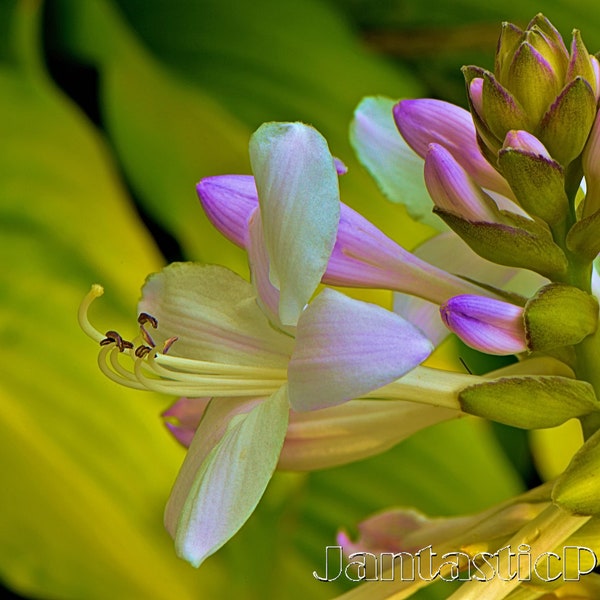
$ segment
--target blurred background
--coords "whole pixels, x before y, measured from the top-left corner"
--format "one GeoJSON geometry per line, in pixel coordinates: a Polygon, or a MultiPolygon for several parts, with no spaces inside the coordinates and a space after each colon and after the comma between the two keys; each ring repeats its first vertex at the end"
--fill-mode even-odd
{"type": "MultiPolygon", "coordinates": [[[[136,303],[145,277],[172,260],[218,262],[246,275],[245,257],[208,225],[195,195],[195,182],[208,175],[249,172],[248,137],[265,120],[301,120],[317,127],[350,171],[341,181],[342,198],[408,249],[434,233],[408,219],[402,207],[387,202],[354,157],[347,138],[353,110],[364,95],[386,95],[393,98],[431,96],[465,105],[461,65],[474,63],[491,69],[501,21],[509,20],[523,26],[542,8],[569,43],[571,29],[579,26],[590,51],[600,49],[600,12],[592,0],[523,2],[507,11],[506,2],[385,0],[0,0],[0,403],[0,448],[2,463],[0,491],[0,583],[17,598],[93,600],[100,599],[327,599],[349,588],[348,582],[318,583],[313,577],[340,527],[354,533],[357,521],[390,506],[414,506],[431,515],[450,515],[479,510],[551,476],[568,453],[569,433],[550,440],[468,419],[427,430],[381,456],[346,467],[308,474],[277,473],[255,514],[235,539],[197,570],[176,558],[162,523],[163,507],[185,451],[168,435],[159,415],[174,398],[124,389],[103,378],[96,366],[97,348],[76,326],[77,306],[93,282],[103,284],[107,294],[93,306],[91,317],[100,330],[117,329],[127,337],[136,330],[136,303]]],[[[438,362],[462,370],[458,355],[477,373],[494,367],[452,340],[438,362]]],[[[443,598],[449,594],[447,584],[420,592],[418,598],[443,598]]],[[[360,296],[390,306],[390,295],[379,292],[360,296]]]]}

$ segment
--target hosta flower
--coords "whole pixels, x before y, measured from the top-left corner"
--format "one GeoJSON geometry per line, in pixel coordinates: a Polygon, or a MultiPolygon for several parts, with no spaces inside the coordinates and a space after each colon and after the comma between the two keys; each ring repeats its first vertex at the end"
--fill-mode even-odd
{"type": "MultiPolygon", "coordinates": [[[[338,545],[347,558],[341,566],[350,577],[359,568],[357,580],[364,579],[373,581],[339,598],[370,598],[387,581],[383,597],[405,598],[434,580],[466,582],[450,598],[457,600],[480,598],[483,591],[486,598],[505,598],[519,585],[527,598],[527,588],[537,597],[553,592],[565,580],[576,582],[593,571],[596,563],[595,553],[600,550],[598,519],[587,516],[574,516],[551,504],[550,486],[546,485],[511,499],[478,514],[447,518],[429,518],[411,509],[396,509],[375,515],[358,525],[359,539],[353,542],[345,532],[338,534],[338,545]]],[[[597,583],[571,586],[573,590],[597,589],[597,583]]],[[[594,595],[582,595],[584,599],[594,595]]]]}
{"type": "MultiPolygon", "coordinates": [[[[102,335],[88,321],[89,304],[103,291],[96,285],[81,306],[80,321],[85,331],[100,344],[99,366],[113,381],[139,389],[150,389],[181,397],[165,414],[170,431],[189,449],[167,505],[165,521],[180,555],[196,566],[234,535],[256,507],[275,468],[314,469],[338,465],[380,452],[423,427],[468,413],[524,429],[553,427],[577,417],[588,440],[556,483],[478,515],[433,523],[406,511],[378,518],[361,528],[365,546],[401,552],[430,537],[429,547],[460,550],[460,562],[437,565],[444,574],[460,574],[472,564],[487,582],[486,598],[505,598],[520,584],[521,578],[492,579],[489,565],[477,561],[478,551],[499,552],[503,545],[526,545],[543,554],[585,532],[595,536],[599,486],[591,480],[600,459],[597,276],[592,263],[598,253],[596,191],[582,199],[580,163],[595,187],[596,129],[593,125],[599,88],[598,65],[575,32],[570,54],[550,23],[539,14],[524,31],[505,26],[498,50],[495,74],[472,66],[465,70],[472,113],[439,101],[368,99],[358,107],[351,137],[360,157],[390,197],[403,202],[403,174],[418,167],[424,171],[424,187],[411,175],[409,209],[422,221],[431,210],[446,231],[411,254],[339,200],[338,178],[346,168],[332,156],[324,138],[312,128],[298,123],[267,123],[250,140],[251,175],[220,175],[201,180],[196,189],[211,223],[248,254],[251,283],[218,266],[175,263],[147,280],[139,306],[139,337],[129,341],[113,330],[102,335]],[[519,354],[519,362],[481,377],[420,366],[447,333],[454,332],[469,345],[487,354],[519,354]],[[350,298],[323,285],[388,288],[396,293],[394,312],[350,298]]],[[[390,586],[389,593],[405,597],[430,580],[390,586]]],[[[470,580],[453,597],[476,598],[480,590],[470,580]]],[[[531,575],[531,568],[519,565],[518,575],[531,575]]],[[[357,550],[346,535],[340,545],[357,550]]],[[[348,597],[369,597],[368,588],[348,597]]]]}
{"type": "Polygon", "coordinates": [[[95,285],[81,307],[80,321],[85,331],[102,346],[98,362],[105,375],[124,385],[172,394],[213,399],[204,412],[166,508],[166,523],[180,555],[196,566],[223,545],[243,524],[259,500],[281,455],[291,409],[299,414],[292,418],[282,463],[299,468],[313,468],[337,464],[385,449],[421,426],[461,415],[455,389],[465,381],[451,382],[423,402],[447,409],[415,410],[418,426],[389,428],[409,413],[403,402],[355,401],[346,408],[336,406],[375,393],[375,398],[404,400],[425,375],[416,373],[413,381],[394,383],[426,358],[433,348],[427,338],[406,320],[380,307],[354,300],[327,288],[306,306],[324,272],[335,240],[339,206],[336,167],[323,138],[312,128],[297,124],[272,124],[262,127],[252,140],[252,156],[261,197],[261,212],[254,214],[248,231],[254,286],[224,268],[183,263],[172,265],[147,280],[139,306],[139,338],[131,342],[112,330],[103,335],[88,322],[87,313],[90,303],[103,292],[95,285]],[[389,433],[375,440],[365,432],[363,420],[374,425],[387,420],[389,433]],[[337,438],[329,430],[345,423],[350,433],[337,438]],[[303,417],[300,411],[317,410],[314,417],[303,417]],[[337,443],[334,452],[321,438],[337,443]]]}

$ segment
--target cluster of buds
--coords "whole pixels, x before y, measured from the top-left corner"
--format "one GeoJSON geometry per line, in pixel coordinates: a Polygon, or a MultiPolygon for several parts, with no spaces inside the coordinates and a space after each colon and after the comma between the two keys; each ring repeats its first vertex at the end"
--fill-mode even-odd
{"type": "Polygon", "coordinates": [[[559,33],[543,15],[537,15],[524,31],[512,24],[504,23],[497,50],[494,73],[478,67],[470,66],[463,69],[468,88],[468,94],[481,148],[491,163],[505,145],[506,135],[512,130],[526,131],[535,135],[557,161],[565,168],[581,154],[595,118],[597,101],[600,91],[600,66],[597,59],[588,53],[578,30],[574,30],[570,54],[559,33]]]}

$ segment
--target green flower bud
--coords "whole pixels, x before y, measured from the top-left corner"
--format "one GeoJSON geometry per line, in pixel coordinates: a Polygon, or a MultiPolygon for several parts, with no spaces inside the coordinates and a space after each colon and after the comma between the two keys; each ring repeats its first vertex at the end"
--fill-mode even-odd
{"type": "Polygon", "coordinates": [[[600,431],[596,431],[587,441],[574,456],[564,473],[557,479],[552,492],[552,499],[559,507],[576,515],[594,515],[600,513],[600,431]]]}
{"type": "Polygon", "coordinates": [[[564,88],[554,103],[549,109],[537,129],[537,136],[547,148],[550,153],[557,161],[566,166],[580,154],[583,150],[596,116],[596,99],[590,84],[581,77],[577,77],[564,88]]]}
{"type": "Polygon", "coordinates": [[[551,225],[555,225],[563,219],[568,210],[568,199],[564,189],[564,170],[559,163],[552,159],[544,147],[539,143],[541,152],[531,151],[525,143],[521,144],[522,139],[529,142],[529,138],[538,141],[530,134],[523,132],[509,132],[503,146],[498,155],[498,164],[502,173],[509,183],[519,203],[528,213],[539,217],[551,225]]]}
{"type": "Polygon", "coordinates": [[[477,384],[463,389],[459,394],[459,401],[462,411],[516,427],[526,429],[544,428],[557,426],[572,418],[586,415],[600,409],[600,405],[595,396],[592,386],[586,382],[555,376],[523,376],[521,377],[508,377],[477,384]]]}
{"type": "Polygon", "coordinates": [[[527,345],[530,351],[546,351],[565,346],[578,344],[582,339],[596,331],[598,323],[598,303],[594,297],[578,288],[563,284],[552,283],[543,287],[525,304],[524,317],[527,345]]]}
{"type": "Polygon", "coordinates": [[[555,243],[547,228],[536,222],[501,210],[505,222],[472,222],[452,213],[436,208],[433,210],[480,256],[498,264],[533,270],[551,279],[564,275],[567,267],[567,260],[562,250],[555,243]]]}
{"type": "Polygon", "coordinates": [[[565,167],[581,154],[596,115],[596,102],[600,93],[600,67],[597,59],[589,54],[578,31],[574,31],[570,55],[558,31],[539,13],[524,31],[508,23],[503,24],[495,60],[495,74],[473,66],[463,68],[474,120],[485,155],[495,167],[497,154],[508,131],[515,129],[527,131],[540,139],[548,149],[553,159],[565,167]]]}

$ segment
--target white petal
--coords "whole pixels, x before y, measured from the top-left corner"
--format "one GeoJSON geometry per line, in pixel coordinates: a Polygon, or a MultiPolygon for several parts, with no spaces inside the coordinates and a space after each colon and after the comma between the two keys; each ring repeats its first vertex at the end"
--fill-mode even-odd
{"type": "Polygon", "coordinates": [[[353,400],[341,405],[308,412],[292,412],[278,468],[294,470],[310,470],[326,468],[344,464],[378,454],[390,448],[420,430],[437,423],[461,416],[460,411],[403,401],[383,400],[353,400]]]}
{"type": "Polygon", "coordinates": [[[148,279],[144,287],[139,310],[158,318],[158,330],[149,330],[159,348],[163,341],[173,336],[179,337],[170,350],[172,355],[201,360],[253,366],[285,367],[294,342],[289,337],[274,330],[257,304],[253,288],[250,284],[232,272],[222,267],[189,263],[174,263],[148,279]]]}
{"type": "Polygon", "coordinates": [[[340,210],[338,180],[335,164],[324,138],[314,129],[300,123],[266,123],[254,134],[250,143],[250,156],[258,192],[266,246],[270,261],[270,280],[281,291],[279,313],[283,325],[295,325],[302,310],[313,294],[324,272],[335,241],[340,210]]]}
{"type": "Polygon", "coordinates": [[[439,230],[447,229],[443,221],[432,213],[433,204],[424,185],[423,174],[424,161],[408,145],[399,133],[393,118],[393,108],[396,102],[386,97],[368,97],[363,99],[355,111],[350,130],[350,140],[359,159],[371,174],[384,194],[393,202],[405,205],[410,216],[417,221],[425,223],[439,230]]]}
{"type": "Polygon", "coordinates": [[[288,369],[290,404],[294,410],[304,411],[336,405],[369,392],[395,380],[422,362],[432,352],[432,344],[415,327],[397,315],[378,306],[349,298],[331,289],[325,289],[309,306],[298,322],[296,344],[288,369]]]}
{"type": "Polygon", "coordinates": [[[243,406],[236,403],[235,407],[221,406],[225,401],[213,401],[203,418],[178,476],[165,512],[165,526],[174,537],[177,553],[196,567],[228,541],[242,526],[251,514],[260,500],[276,466],[286,432],[289,410],[286,391],[284,386],[271,397],[254,403],[245,402],[243,406]],[[249,408],[250,412],[240,412],[249,408]]]}

